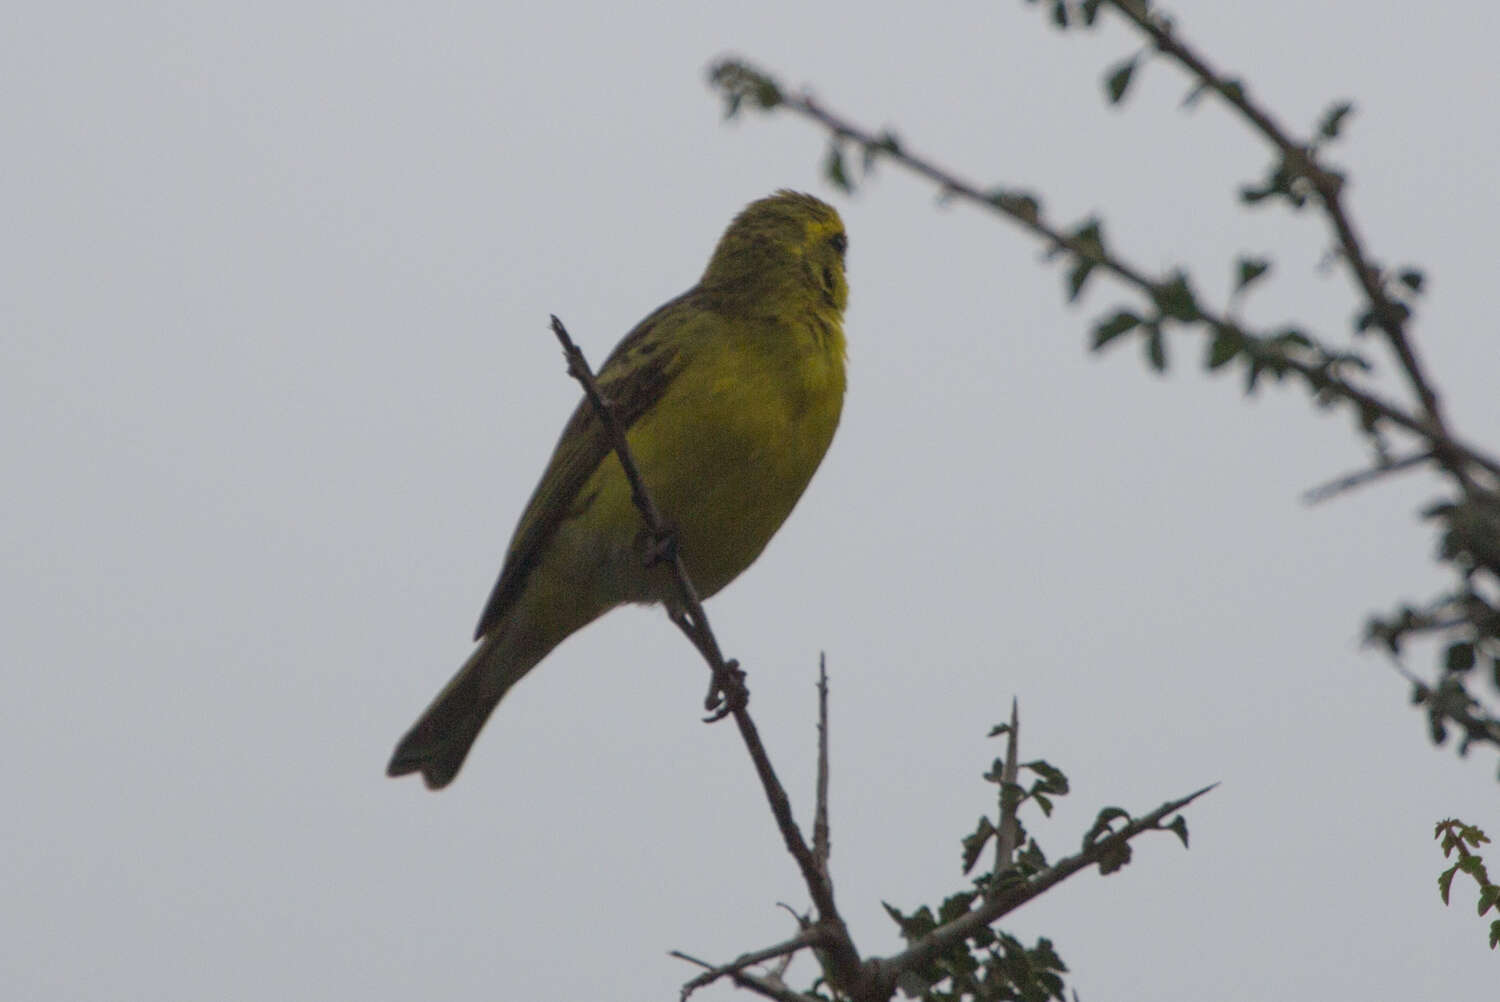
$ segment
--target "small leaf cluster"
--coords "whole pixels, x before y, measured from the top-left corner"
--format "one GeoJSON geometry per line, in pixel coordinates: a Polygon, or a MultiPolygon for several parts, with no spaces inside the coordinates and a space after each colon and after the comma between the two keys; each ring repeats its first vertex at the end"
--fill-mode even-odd
{"type": "MultiPolygon", "coordinates": [[[[1040,936],[1030,948],[1009,933],[982,926],[966,943],[958,945],[919,968],[905,971],[897,981],[904,994],[930,1002],[967,1002],[971,1000],[1042,1002],[1064,999],[1066,987],[1063,976],[1068,969],[1048,938],[1040,936]]],[[[979,896],[975,890],[949,896],[935,914],[926,905],[907,915],[887,903],[884,907],[909,944],[922,938],[942,924],[961,918],[979,896]]]]}
{"type": "Polygon", "coordinates": [[[784,102],[784,97],[780,87],[773,79],[744,62],[736,59],[724,59],[717,62],[710,68],[708,76],[711,84],[719,91],[724,103],[724,114],[726,119],[732,119],[738,115],[747,101],[755,108],[764,111],[772,110],[784,102]]]}
{"type": "MultiPolygon", "coordinates": [[[[1050,21],[1059,29],[1066,30],[1073,28],[1090,28],[1095,25],[1099,10],[1103,5],[1103,0],[1047,0],[1050,21]]],[[[1135,0],[1143,10],[1146,6],[1143,0],[1135,0]]],[[[1027,0],[1028,3],[1035,4],[1040,0],[1027,0]]]]}
{"type": "MultiPolygon", "coordinates": [[[[1031,806],[1049,818],[1056,798],[1067,795],[1071,785],[1063,772],[1044,760],[1032,760],[1008,770],[1006,760],[997,757],[983,779],[999,787],[997,815],[982,817],[973,832],[962,839],[962,868],[965,875],[974,870],[988,846],[995,846],[996,863],[934,907],[923,905],[908,913],[886,902],[883,906],[909,945],[927,941],[934,933],[984,907],[1004,901],[1007,892],[1019,892],[1021,902],[1029,889],[1043,894],[1061,866],[1077,873],[1080,858],[1098,864],[1102,874],[1114,873],[1131,859],[1128,840],[1146,830],[1168,830],[1187,844],[1187,824],[1180,814],[1164,824],[1155,811],[1146,828],[1122,808],[1106,807],[1083,837],[1083,853],[1051,866],[1034,838],[1028,836],[1017,815],[1031,806]]],[[[930,1002],[956,1002],[969,999],[1038,1002],[1064,998],[1066,968],[1051,940],[1043,937],[1030,946],[991,924],[966,933],[954,932],[952,942],[915,966],[904,968],[896,983],[908,994],[930,1002]]],[[[991,736],[1010,735],[1010,724],[993,727],[991,736]]]]}
{"type": "MultiPolygon", "coordinates": [[[[1438,839],[1445,859],[1457,854],[1457,860],[1439,875],[1438,884],[1440,895],[1445,905],[1449,905],[1452,882],[1459,871],[1470,875],[1478,887],[1477,914],[1482,917],[1493,908],[1500,914],[1500,886],[1491,882],[1483,860],[1473,849],[1490,841],[1483,831],[1458,819],[1446,819],[1435,826],[1434,837],[1438,839]]],[[[1489,928],[1489,945],[1492,950],[1500,946],[1500,917],[1491,921],[1489,928]]]]}
{"type": "MultiPolygon", "coordinates": [[[[1412,703],[1426,710],[1430,740],[1438,747],[1446,743],[1455,727],[1459,730],[1458,753],[1465,756],[1476,742],[1500,745],[1500,716],[1477,696],[1472,685],[1481,681],[1500,692],[1500,604],[1484,594],[1481,583],[1471,574],[1457,591],[1439,596],[1423,606],[1403,605],[1388,617],[1372,617],[1366,629],[1366,642],[1383,647],[1394,657],[1400,656],[1407,641],[1427,637],[1438,638],[1440,650],[1440,672],[1435,682],[1412,681],[1412,703]]],[[[1466,561],[1469,552],[1460,545],[1494,546],[1497,536],[1471,541],[1467,534],[1474,527],[1463,523],[1472,502],[1439,505],[1431,517],[1458,519],[1457,527],[1451,521],[1443,533],[1443,548],[1453,547],[1455,562],[1466,561]]],[[[1485,512],[1486,517],[1500,517],[1500,509],[1485,512]]]]}
{"type": "MultiPolygon", "coordinates": [[[[1093,321],[1089,344],[1095,351],[1137,337],[1147,365],[1159,374],[1169,369],[1169,335],[1196,334],[1204,339],[1203,367],[1209,372],[1240,370],[1246,394],[1270,381],[1300,384],[1319,408],[1345,407],[1374,455],[1374,468],[1351,480],[1352,485],[1427,463],[1438,469],[1458,488],[1457,499],[1433,505],[1427,516],[1439,527],[1438,556],[1458,577],[1462,601],[1443,594],[1404,614],[1372,620],[1368,635],[1397,653],[1401,638],[1412,632],[1442,633],[1447,645],[1433,683],[1416,683],[1414,698],[1428,710],[1431,734],[1440,744],[1455,723],[1465,732],[1460,751],[1479,740],[1500,749],[1500,707],[1486,708],[1468,681],[1478,668],[1500,688],[1492,657],[1496,630],[1485,612],[1500,594],[1500,464],[1453,434],[1439,414],[1437,394],[1423,374],[1409,335],[1419,300],[1428,287],[1424,272],[1408,264],[1388,268],[1367,254],[1340,199],[1345,177],[1321,161],[1324,150],[1344,135],[1354,109],[1348,100],[1331,103],[1304,139],[1286,135],[1241,80],[1215,71],[1176,34],[1175,26],[1143,0],[1052,0],[1045,4],[1059,29],[1092,28],[1101,9],[1112,8],[1142,34],[1147,46],[1106,72],[1105,96],[1120,106],[1146,59],[1172,60],[1193,80],[1183,105],[1194,108],[1203,95],[1213,93],[1250,129],[1277,149],[1276,159],[1262,178],[1240,189],[1241,204],[1321,208],[1337,237],[1325,260],[1346,265],[1365,302],[1351,319],[1348,344],[1336,344],[1292,322],[1252,331],[1240,317],[1239,306],[1276,272],[1272,259],[1246,250],[1236,254],[1225,308],[1213,309],[1186,267],[1154,276],[1112,251],[1097,216],[1064,230],[1046,219],[1037,195],[1000,186],[984,191],[906,150],[892,132],[871,133],[801,97],[789,97],[773,80],[735,60],[720,62],[710,74],[732,115],[743,106],[786,109],[817,121],[830,133],[823,173],[833,185],[850,192],[857,184],[849,153],[859,152],[865,177],[879,159],[888,158],[938,183],[940,201],[959,197],[994,208],[1048,244],[1050,256],[1063,259],[1065,296],[1076,303],[1095,276],[1106,273],[1142,297],[1141,302],[1122,304],[1093,321]],[[1378,331],[1415,401],[1396,401],[1364,376],[1373,369],[1360,338],[1378,331]],[[1424,450],[1396,459],[1385,439],[1394,433],[1424,450]]],[[[1336,486],[1319,496],[1331,496],[1350,487],[1336,486]]]]}
{"type": "Polygon", "coordinates": [[[831,137],[825,155],[822,167],[824,177],[836,188],[851,195],[858,185],[864,182],[873,171],[875,165],[882,156],[900,156],[902,152],[900,141],[895,134],[887,130],[871,141],[863,141],[858,138],[835,133],[831,137]],[[848,164],[848,157],[851,145],[859,156],[859,172],[857,181],[848,164]]]}
{"type": "MultiPolygon", "coordinates": [[[[1037,1002],[1064,998],[1066,966],[1049,939],[1041,937],[1030,947],[1003,930],[983,927],[919,968],[905,972],[899,983],[907,994],[931,1002],[956,1002],[960,1000],[1017,1000],[1037,1002]]],[[[1055,799],[1070,792],[1065,773],[1041,759],[1020,764],[1018,771],[1029,774],[1029,783],[1005,781],[1005,761],[997,757],[982,778],[1000,788],[998,816],[982,816],[974,831],[962,839],[962,871],[969,875],[990,843],[999,844],[1001,828],[1008,816],[1015,825],[1016,843],[1025,843],[1010,863],[972,879],[972,886],[948,895],[936,909],[924,905],[907,914],[887,902],[884,907],[908,943],[915,942],[945,924],[963,917],[986,896],[1047,869],[1048,861],[1035,840],[1029,837],[1016,814],[1027,805],[1034,805],[1045,817],[1051,814],[1055,799]]],[[[1006,736],[1010,726],[1002,723],[991,730],[990,736],[1006,736]]]]}
{"type": "MultiPolygon", "coordinates": [[[[1461,584],[1454,594],[1435,597],[1424,607],[1372,620],[1366,635],[1396,653],[1409,633],[1437,632],[1446,639],[1437,682],[1414,685],[1414,700],[1427,709],[1431,738],[1441,745],[1453,724],[1462,728],[1461,754],[1476,740],[1500,746],[1500,709],[1486,708],[1467,682],[1479,668],[1500,693],[1500,630],[1493,606],[1475,576],[1487,578],[1490,594],[1500,594],[1500,496],[1455,474],[1463,488],[1460,498],[1431,505],[1423,515],[1439,526],[1438,559],[1454,569],[1461,584]]],[[[1245,392],[1252,394],[1265,376],[1279,382],[1289,375],[1299,378],[1321,407],[1343,400],[1353,403],[1360,430],[1368,437],[1380,465],[1389,463],[1382,415],[1349,392],[1349,378],[1371,371],[1371,363],[1357,350],[1327,346],[1294,324],[1255,334],[1232,317],[1243,298],[1272,272],[1274,262],[1263,256],[1243,252],[1236,261],[1228,313],[1219,316],[1202,307],[1184,268],[1151,285],[1149,311],[1121,307],[1094,322],[1090,346],[1097,351],[1130,333],[1140,336],[1149,368],[1162,373],[1169,363],[1164,332],[1168,323],[1203,326],[1209,336],[1203,367],[1212,372],[1237,362],[1243,367],[1245,392]]],[[[1316,199],[1338,226],[1343,219],[1338,197],[1346,178],[1319,159],[1344,134],[1355,110],[1352,101],[1331,102],[1305,141],[1280,143],[1276,160],[1259,180],[1242,186],[1238,198],[1246,206],[1278,203],[1300,212],[1316,199]]],[[[1384,334],[1399,357],[1419,298],[1428,286],[1424,272],[1410,265],[1386,268],[1346,242],[1329,253],[1332,260],[1347,259],[1368,297],[1350,323],[1354,339],[1376,329],[1384,334]]],[[[1182,50],[1169,21],[1151,12],[1145,3],[1104,0],[1133,20],[1156,43],[1112,66],[1103,78],[1106,101],[1120,106],[1144,62],[1166,49],[1182,50]]],[[[1067,299],[1076,302],[1089,276],[1110,259],[1098,218],[1090,218],[1070,233],[1062,248],[1071,255],[1066,281],[1067,299]]],[[[1196,67],[1184,105],[1192,108],[1206,93],[1215,93],[1257,128],[1270,128],[1263,112],[1251,106],[1247,87],[1240,80],[1210,72],[1201,61],[1182,60],[1196,67]]],[[[1053,20],[1061,27],[1092,24],[1098,4],[1085,11],[1057,0],[1053,20]],[[1064,6],[1085,17],[1072,18],[1057,11],[1064,6]]],[[[1462,469],[1467,460],[1443,455],[1441,439],[1433,442],[1433,456],[1446,470],[1462,469]]]]}

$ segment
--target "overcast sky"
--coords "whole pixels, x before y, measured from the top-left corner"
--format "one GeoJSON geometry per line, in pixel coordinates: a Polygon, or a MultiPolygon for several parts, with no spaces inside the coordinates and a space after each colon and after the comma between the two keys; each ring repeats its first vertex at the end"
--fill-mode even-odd
{"type": "MultiPolygon", "coordinates": [[[[1397,674],[1358,642],[1365,616],[1445,586],[1415,513],[1437,486],[1417,476],[1309,510],[1298,493],[1365,460],[1346,417],[1314,416],[1300,393],[1272,391],[1246,403],[1235,381],[1202,374],[1200,342],[1175,335],[1171,377],[1149,375],[1132,344],[1101,358],[1084,350],[1089,319],[1129,297],[1099,280],[1079,310],[1063,306],[1060,274],[1022,233],[887,167],[854,199],[820,180],[821,135],[789,116],[724,124],[702,75],[713,56],[737,51],[977,181],[1034,189],[1062,222],[1100,211],[1115,246],[1150,269],[1189,263],[1206,298],[1222,305],[1237,252],[1272,253],[1278,268],[1247,306],[1248,319],[1339,334],[1354,308],[1345,277],[1318,269],[1327,238],[1316,218],[1238,209],[1232,194],[1268,157],[1220,108],[1178,111],[1186,83],[1165,64],[1147,66],[1123,111],[1104,106],[1099,78],[1138,45],[1123,29],[1059,35],[1040,9],[1011,1],[946,5],[680,4],[24,4],[0,38],[0,460],[6,473],[0,576],[5,672],[0,741],[9,770],[0,840],[0,997],[19,1000],[670,999],[693,972],[667,950],[720,960],[791,934],[779,901],[807,905],[733,729],[697,722],[706,670],[657,610],[619,610],[564,644],[501,705],[455,785],[440,795],[382,774],[393,744],[462,659],[513,525],[577,396],[545,321],[558,312],[596,362],[639,317],[694,282],[723,226],[745,202],[786,186],[836,203],[850,230],[850,388],[840,433],[801,505],[756,566],[708,606],[723,645],[749,669],[754,711],[805,823],[811,814],[815,662],[824,649],[832,676],[834,874],[841,907],[866,952],[900,945],[880,901],[911,909],[960,886],[958,839],[990,805],[988,728],[1020,697],[1025,755],[1066,769],[1075,791],[1035,833],[1054,857],[1069,852],[1102,805],[1141,812],[1212,781],[1224,784],[1189,812],[1193,848],[1146,838],[1122,875],[1083,874],[1016,915],[1009,930],[1053,937],[1084,1000],[1478,999],[1497,982],[1470,884],[1441,906],[1433,823],[1452,814],[1500,830],[1494,754],[1434,750],[1397,674]]],[[[1495,336],[1496,12],[1484,3],[1250,4],[1180,0],[1180,28],[1300,130],[1338,97],[1359,105],[1338,156],[1353,172],[1350,200],[1377,259],[1426,267],[1431,290],[1415,331],[1459,429],[1500,445],[1495,336]]]]}

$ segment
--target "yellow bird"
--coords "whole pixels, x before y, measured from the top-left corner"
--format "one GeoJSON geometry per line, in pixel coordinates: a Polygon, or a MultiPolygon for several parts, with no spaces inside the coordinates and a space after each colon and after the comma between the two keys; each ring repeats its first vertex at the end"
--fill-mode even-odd
{"type": "MultiPolygon", "coordinates": [[[[648,489],[675,535],[678,550],[702,598],[719,592],[755,560],[793,509],[825,454],[839,421],[846,381],[843,315],[847,300],[844,226],[835,209],[810,195],[782,191],[748,205],[727,228],[698,284],[645,317],[615,348],[598,373],[599,387],[615,408],[648,489]]],[[[482,727],[504,694],[564,639],[619,604],[675,601],[670,567],[660,562],[648,566],[649,538],[601,423],[585,399],[570,418],[515,531],[499,577],[476,629],[477,648],[398,744],[387,770],[391,777],[419,771],[430,789],[452,782],[482,727]]]]}

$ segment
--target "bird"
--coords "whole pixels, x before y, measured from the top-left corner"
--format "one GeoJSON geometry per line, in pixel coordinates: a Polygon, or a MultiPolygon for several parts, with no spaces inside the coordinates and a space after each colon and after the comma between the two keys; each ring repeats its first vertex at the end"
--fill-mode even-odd
{"type": "MultiPolygon", "coordinates": [[[[836,209],[814,196],[784,189],[748,204],[724,230],[698,283],[649,314],[624,336],[600,368],[595,379],[622,427],[646,487],[671,530],[672,542],[701,598],[714,596],[753,563],[792,511],[830,446],[841,415],[846,386],[846,346],[842,319],[848,300],[845,227],[836,209]]],[[[451,784],[484,725],[506,693],[566,638],[619,605],[663,603],[676,610],[675,580],[633,503],[629,486],[602,421],[585,398],[569,419],[512,535],[497,581],[478,621],[473,652],[397,744],[386,773],[393,777],[417,772],[434,791],[451,784]]]]}

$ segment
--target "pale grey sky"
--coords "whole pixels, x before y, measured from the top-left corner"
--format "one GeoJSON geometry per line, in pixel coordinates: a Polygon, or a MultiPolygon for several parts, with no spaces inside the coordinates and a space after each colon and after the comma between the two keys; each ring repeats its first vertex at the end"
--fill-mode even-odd
{"type": "MultiPolygon", "coordinates": [[[[511,530],[576,395],[545,322],[558,312],[597,362],[638,318],[694,281],[723,226],[746,201],[789,185],[835,202],[851,233],[850,390],[842,429],[805,499],[761,561],[709,607],[724,646],[750,670],[754,710],[804,819],[810,806],[814,665],[826,649],[833,680],[834,868],[841,905],[866,951],[898,946],[880,900],[911,908],[958,887],[958,838],[990,804],[986,731],[1020,697],[1026,747],[1068,771],[1076,790],[1035,833],[1061,856],[1105,803],[1141,811],[1214,780],[1224,785],[1189,813],[1194,848],[1148,839],[1120,876],[1083,875],[1014,917],[1016,934],[1053,936],[1083,999],[1219,1000],[1482,997],[1497,970],[1465,886],[1442,908],[1432,824],[1452,813],[1497,829],[1493,755],[1432,750],[1395,674],[1357,641],[1366,614],[1442,586],[1415,515],[1433,484],[1412,478],[1309,511],[1298,492],[1363,460],[1346,418],[1313,417],[1300,394],[1272,391],[1246,404],[1234,383],[1198,372],[1201,345],[1174,339],[1171,377],[1149,376],[1132,345],[1099,359],[1084,351],[1087,321],[1126,296],[1101,281],[1074,311],[1026,237],[887,167],[853,200],[820,181],[821,135],[788,117],[723,125],[702,74],[711,57],[735,50],[976,180],[1035,189],[1062,220],[1102,211],[1115,246],[1152,268],[1186,262],[1220,303],[1239,250],[1275,254],[1279,267],[1247,309],[1258,323],[1294,319],[1335,335],[1353,310],[1345,279],[1316,270],[1326,239],[1315,219],[1237,210],[1232,194],[1267,158],[1219,108],[1177,111],[1185,82],[1165,65],[1148,66],[1123,111],[1104,107],[1098,79],[1137,44],[1120,29],[1064,37],[1021,2],[910,5],[292,4],[26,4],[0,39],[0,111],[6,146],[0,220],[0,461],[8,473],[0,577],[6,672],[0,739],[12,775],[0,835],[0,997],[39,1000],[670,998],[693,972],[666,951],[723,959],[789,934],[779,902],[806,903],[733,731],[696,722],[706,672],[658,611],[618,611],[565,644],[500,707],[455,786],[440,795],[382,775],[392,744],[461,659],[511,530]]],[[[1500,443],[1491,303],[1497,227],[1494,11],[1483,3],[1247,4],[1181,0],[1181,28],[1300,129],[1342,96],[1359,105],[1339,157],[1353,170],[1352,202],[1378,259],[1425,266],[1432,289],[1416,331],[1460,429],[1500,443]]]]}

